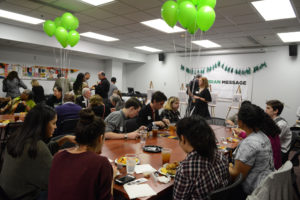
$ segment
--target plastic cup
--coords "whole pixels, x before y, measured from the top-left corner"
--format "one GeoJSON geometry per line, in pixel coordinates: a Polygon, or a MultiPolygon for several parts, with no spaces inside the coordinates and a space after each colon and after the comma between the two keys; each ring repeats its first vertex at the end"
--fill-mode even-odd
{"type": "Polygon", "coordinates": [[[127,174],[133,174],[135,170],[136,160],[137,157],[136,154],[127,154],[125,155],[126,159],[126,166],[127,174]]]}
{"type": "Polygon", "coordinates": [[[140,133],[140,142],[142,145],[143,147],[145,145],[147,137],[147,131],[145,130],[141,130],[140,133]]]}
{"type": "Polygon", "coordinates": [[[172,150],[168,148],[163,148],[161,152],[162,154],[162,164],[165,164],[170,162],[170,159],[172,150]]]}
{"type": "Polygon", "coordinates": [[[158,127],[154,126],[153,128],[152,126],[152,137],[157,137],[158,135],[158,127]]]}
{"type": "Polygon", "coordinates": [[[169,127],[170,135],[175,136],[176,134],[176,128],[175,124],[170,124],[169,127]]]}

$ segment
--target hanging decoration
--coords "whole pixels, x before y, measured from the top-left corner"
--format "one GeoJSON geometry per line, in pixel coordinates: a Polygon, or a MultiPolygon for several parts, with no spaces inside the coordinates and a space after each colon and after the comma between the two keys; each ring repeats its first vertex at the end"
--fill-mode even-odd
{"type": "Polygon", "coordinates": [[[266,62],[263,63],[259,65],[257,65],[253,67],[247,67],[246,69],[242,69],[231,67],[219,61],[211,66],[210,66],[202,68],[189,68],[182,65],[180,67],[181,70],[184,71],[189,74],[204,74],[213,71],[218,68],[222,68],[225,72],[230,73],[234,73],[238,75],[250,75],[251,73],[255,73],[267,67],[267,66],[266,62]]]}
{"type": "Polygon", "coordinates": [[[61,17],[57,17],[54,21],[50,20],[46,20],[43,25],[44,32],[49,36],[51,37],[54,35],[63,48],[66,48],[68,44],[72,47],[73,47],[78,43],[80,39],[80,35],[79,34],[76,30],[79,26],[79,22],[77,18],[70,13],[66,11],[61,17]]]}
{"type": "Polygon", "coordinates": [[[177,0],[177,2],[171,0],[167,0],[163,5],[161,9],[161,16],[169,26],[173,28],[176,24],[178,20],[182,27],[186,29],[191,34],[195,34],[199,29],[202,31],[207,31],[211,28],[214,23],[216,15],[215,14],[214,8],[216,4],[216,0],[177,0]]]}

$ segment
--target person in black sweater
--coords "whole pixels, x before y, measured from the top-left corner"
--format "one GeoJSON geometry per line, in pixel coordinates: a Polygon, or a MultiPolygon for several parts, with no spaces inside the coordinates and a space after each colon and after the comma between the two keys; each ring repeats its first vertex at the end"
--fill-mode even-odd
{"type": "Polygon", "coordinates": [[[199,115],[207,119],[211,118],[210,117],[210,114],[208,108],[208,102],[211,102],[212,99],[211,98],[210,91],[209,93],[208,86],[209,86],[208,81],[206,77],[201,77],[199,81],[199,89],[193,97],[193,101],[195,101],[195,107],[193,111],[192,110],[192,115],[199,115]]]}
{"type": "Polygon", "coordinates": [[[160,118],[158,110],[162,108],[167,98],[162,92],[158,91],[152,95],[151,103],[150,103],[143,107],[139,113],[137,120],[139,126],[143,126],[141,125],[147,126],[148,130],[152,130],[152,127],[153,125],[158,126],[161,128],[163,128],[171,123],[170,122],[168,119],[162,119],[160,118]]]}
{"type": "Polygon", "coordinates": [[[55,86],[53,89],[53,95],[50,96],[47,100],[46,104],[51,107],[53,108],[57,106],[62,104],[62,88],[58,86],[55,86]]]}
{"type": "Polygon", "coordinates": [[[102,71],[98,73],[98,77],[100,80],[100,82],[95,87],[95,94],[96,94],[100,95],[103,99],[105,101],[109,100],[108,99],[108,94],[110,86],[110,84],[106,77],[105,78],[105,73],[102,71]]]}

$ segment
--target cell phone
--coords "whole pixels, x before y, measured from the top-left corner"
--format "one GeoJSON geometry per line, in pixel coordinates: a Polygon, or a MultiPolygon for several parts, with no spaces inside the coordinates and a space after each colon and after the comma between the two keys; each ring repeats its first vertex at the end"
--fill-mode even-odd
{"type": "Polygon", "coordinates": [[[118,179],[115,179],[115,182],[120,185],[123,185],[131,181],[135,180],[135,177],[131,175],[127,175],[118,179]]]}

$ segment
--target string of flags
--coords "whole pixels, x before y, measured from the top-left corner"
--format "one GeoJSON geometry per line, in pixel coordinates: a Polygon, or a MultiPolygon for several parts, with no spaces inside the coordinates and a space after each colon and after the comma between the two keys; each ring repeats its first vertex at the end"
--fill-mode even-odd
{"type": "Polygon", "coordinates": [[[243,69],[236,68],[229,66],[224,63],[221,63],[221,61],[219,61],[211,66],[210,66],[202,68],[190,68],[186,67],[183,65],[182,64],[180,68],[183,72],[184,71],[189,74],[203,74],[211,72],[219,68],[223,69],[225,72],[230,73],[234,73],[238,75],[250,75],[251,73],[255,73],[267,67],[267,66],[266,62],[260,64],[252,67],[248,67],[243,69]]]}

